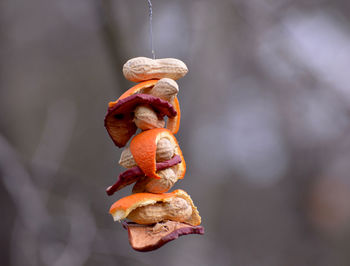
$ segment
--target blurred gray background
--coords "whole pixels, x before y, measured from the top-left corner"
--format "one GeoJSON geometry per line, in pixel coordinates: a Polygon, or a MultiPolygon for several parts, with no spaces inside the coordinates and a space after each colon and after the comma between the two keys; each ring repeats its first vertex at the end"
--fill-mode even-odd
{"type": "Polygon", "coordinates": [[[113,202],[131,192],[129,187],[108,198],[104,189],[115,181],[122,168],[117,165],[122,150],[114,146],[103,125],[108,102],[114,100],[133,84],[123,79],[121,69],[126,60],[138,56],[151,56],[148,22],[147,0],[60,0],[56,1],[36,0],[3,0],[0,4],[0,153],[1,240],[0,265],[30,265],[71,266],[90,265],[265,265],[269,266],[292,265],[350,265],[350,43],[350,2],[345,0],[259,0],[187,1],[153,0],[153,25],[156,58],[173,57],[183,60],[189,68],[189,74],[179,81],[182,113],[181,127],[177,136],[187,163],[187,175],[175,185],[191,195],[200,212],[206,232],[204,236],[185,236],[151,253],[137,253],[130,248],[126,233],[119,223],[114,223],[107,211],[113,202]]]}

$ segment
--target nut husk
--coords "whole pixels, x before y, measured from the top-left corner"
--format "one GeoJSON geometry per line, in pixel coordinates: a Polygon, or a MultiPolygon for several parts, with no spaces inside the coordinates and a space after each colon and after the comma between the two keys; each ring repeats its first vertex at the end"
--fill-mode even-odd
{"type": "Polygon", "coordinates": [[[163,118],[158,116],[157,114],[153,109],[148,106],[142,105],[140,105],[135,108],[134,113],[134,121],[137,127],[141,129],[142,130],[147,130],[155,128],[161,128],[165,126],[165,122],[163,118]]]}
{"type": "Polygon", "coordinates": [[[139,224],[151,224],[163,221],[168,220],[183,222],[187,221],[192,215],[192,208],[190,204],[184,199],[179,197],[176,197],[166,202],[160,202],[153,204],[139,207],[129,213],[130,214],[126,217],[130,220],[139,224]]]}
{"type": "Polygon", "coordinates": [[[179,88],[177,83],[173,80],[169,78],[163,78],[158,81],[150,91],[149,93],[154,96],[158,97],[171,103],[173,103],[174,98],[177,94],[179,92],[179,88]]]}
{"type": "Polygon", "coordinates": [[[164,137],[165,138],[161,138],[157,143],[156,156],[156,161],[159,162],[169,160],[174,156],[175,150],[175,146],[169,139],[164,137]]]}
{"type": "Polygon", "coordinates": [[[131,168],[137,166],[137,165],[133,157],[129,147],[127,147],[122,151],[121,156],[119,162],[120,165],[126,168],[131,168]]]}
{"type": "Polygon", "coordinates": [[[154,79],[170,78],[176,80],[185,76],[188,71],[187,66],[180,60],[173,58],[154,59],[143,57],[137,57],[129,60],[124,64],[123,69],[123,73],[125,78],[130,81],[137,82],[154,79]]]}
{"type": "Polygon", "coordinates": [[[175,171],[171,168],[168,168],[157,172],[160,177],[161,175],[161,179],[157,179],[149,177],[143,177],[138,180],[134,186],[132,192],[135,193],[145,192],[156,193],[162,193],[166,192],[170,189],[171,189],[178,179],[175,171]]]}

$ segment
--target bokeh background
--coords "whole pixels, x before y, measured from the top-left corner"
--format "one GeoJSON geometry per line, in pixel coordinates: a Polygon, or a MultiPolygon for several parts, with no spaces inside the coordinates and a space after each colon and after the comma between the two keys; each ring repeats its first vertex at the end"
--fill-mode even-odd
{"type": "Polygon", "coordinates": [[[1,213],[0,232],[0,265],[30,265],[71,266],[90,265],[296,265],[341,266],[350,265],[350,43],[350,2],[345,0],[257,0],[187,1],[153,0],[153,25],[156,58],[173,57],[183,60],[189,68],[189,74],[179,81],[182,118],[180,131],[177,136],[188,166],[186,177],[175,185],[189,192],[199,209],[207,233],[203,236],[185,236],[151,253],[137,253],[129,247],[126,231],[108,215],[109,206],[116,200],[130,193],[129,187],[111,197],[105,195],[105,188],[113,183],[122,169],[117,164],[122,151],[113,145],[102,123],[109,103],[134,84],[123,79],[121,69],[126,60],[138,56],[151,57],[147,0],[62,0],[58,1],[36,0],[3,0],[0,4],[0,182],[1,213]]]}

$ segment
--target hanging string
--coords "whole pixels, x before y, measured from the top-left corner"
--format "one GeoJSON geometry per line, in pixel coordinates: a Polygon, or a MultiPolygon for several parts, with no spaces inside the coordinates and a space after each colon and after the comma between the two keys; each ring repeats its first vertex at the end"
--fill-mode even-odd
{"type": "Polygon", "coordinates": [[[152,20],[152,14],[153,16],[152,9],[152,5],[151,0],[146,0],[148,1],[149,11],[149,31],[151,47],[152,55],[153,59],[155,59],[155,55],[153,39],[153,35],[152,20]]]}

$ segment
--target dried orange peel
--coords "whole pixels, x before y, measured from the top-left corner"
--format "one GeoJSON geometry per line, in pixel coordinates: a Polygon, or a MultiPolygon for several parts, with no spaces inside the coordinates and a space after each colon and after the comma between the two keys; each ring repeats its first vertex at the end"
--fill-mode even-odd
{"type": "Polygon", "coordinates": [[[128,97],[136,93],[145,93],[151,89],[158,81],[159,80],[154,79],[152,80],[150,80],[139,83],[128,90],[123,94],[115,101],[109,102],[108,107],[109,108],[113,108],[114,105],[120,100],[128,97]]]}
{"type": "Polygon", "coordinates": [[[145,131],[135,136],[131,141],[130,146],[130,150],[137,164],[145,174],[146,176],[151,177],[158,179],[162,178],[156,173],[156,156],[157,142],[162,138],[166,138],[170,140],[174,144],[175,148],[175,154],[181,156],[181,162],[179,165],[177,173],[178,179],[182,179],[185,175],[186,169],[186,164],[182,154],[182,152],[174,135],[168,129],[160,128],[145,131]]]}
{"type": "Polygon", "coordinates": [[[180,127],[181,113],[179,102],[177,97],[174,98],[173,106],[175,109],[177,113],[177,115],[173,117],[169,117],[168,120],[167,125],[167,129],[169,129],[173,134],[177,134],[179,130],[180,127]]]}
{"type": "Polygon", "coordinates": [[[174,198],[178,197],[183,199],[187,201],[187,203],[191,206],[192,210],[192,214],[190,218],[185,222],[191,225],[196,226],[201,223],[201,218],[199,215],[198,211],[193,202],[190,196],[183,190],[177,189],[172,192],[168,193],[157,194],[149,193],[138,193],[130,195],[119,200],[114,203],[111,207],[109,211],[115,221],[119,221],[124,219],[134,210],[138,208],[143,206],[152,205],[159,202],[170,202],[174,198]]]}

